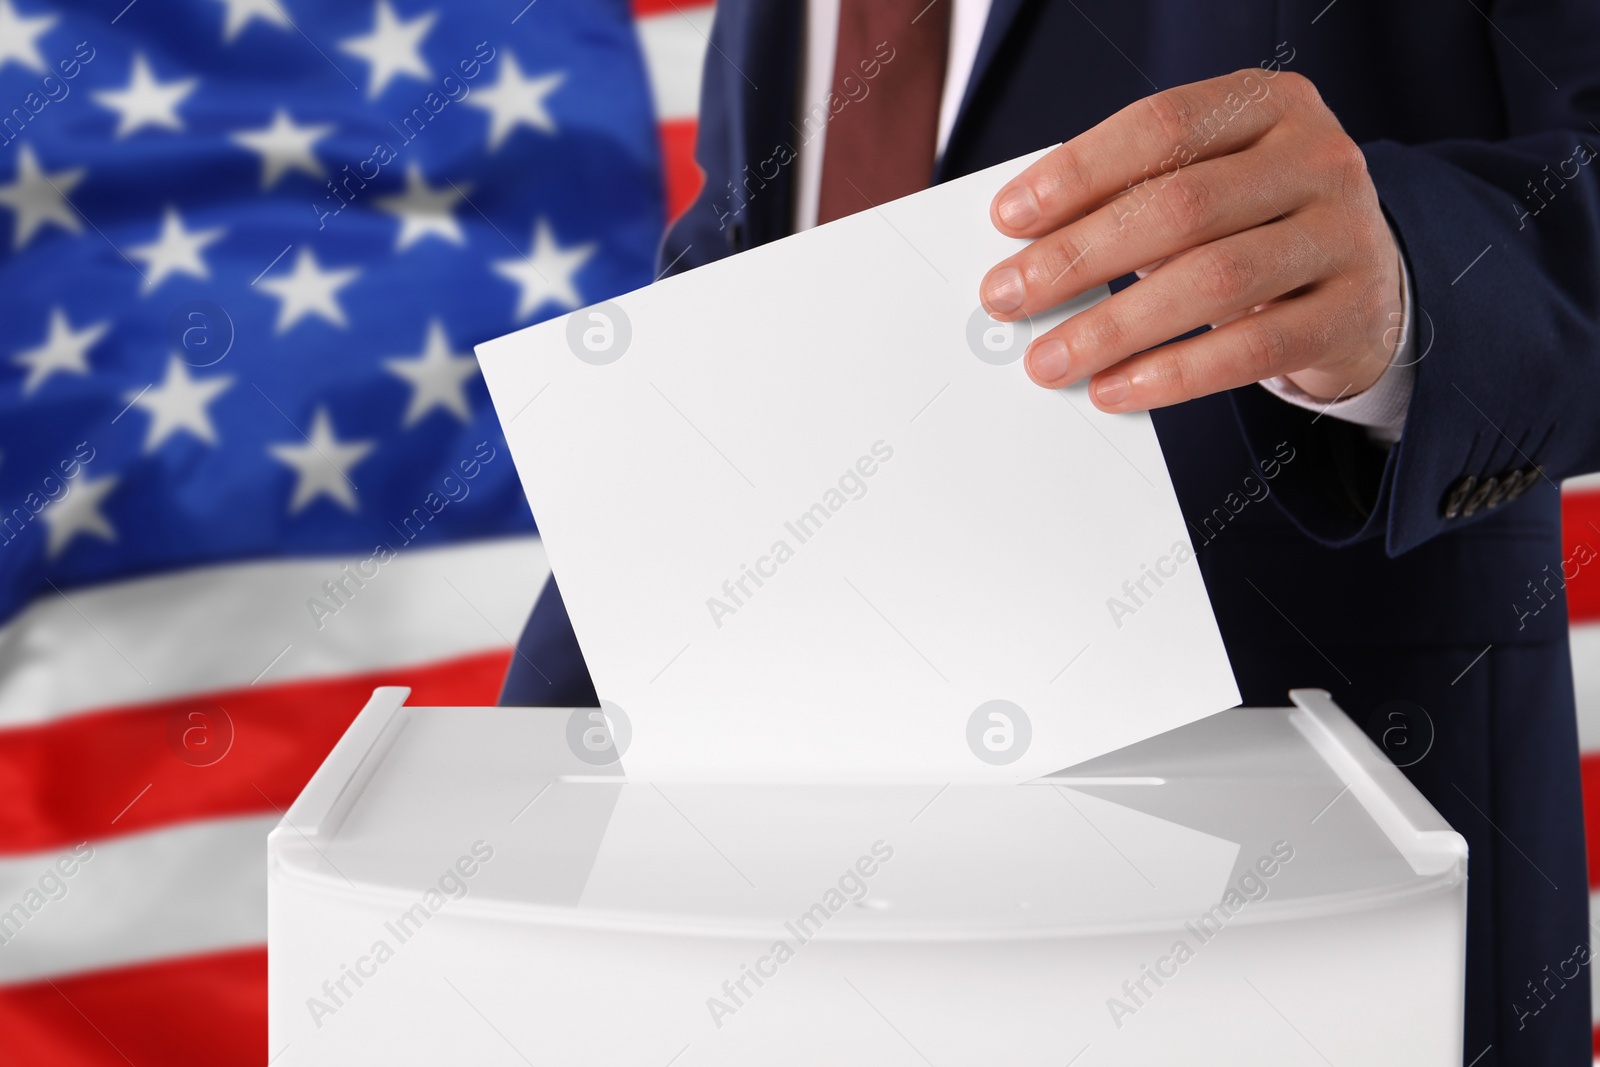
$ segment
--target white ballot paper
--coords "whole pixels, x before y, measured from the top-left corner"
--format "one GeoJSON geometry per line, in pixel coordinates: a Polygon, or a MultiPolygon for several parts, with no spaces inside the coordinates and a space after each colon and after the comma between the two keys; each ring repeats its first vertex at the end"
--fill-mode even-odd
{"type": "Polygon", "coordinates": [[[1024,243],[998,234],[988,218],[989,199],[1032,155],[690,271],[627,295],[477,346],[477,354],[588,667],[629,777],[729,781],[1023,779],[1045,774],[1238,704],[1238,692],[1149,417],[1098,413],[1081,385],[1052,393],[1029,382],[1020,359],[1028,340],[1107,295],[1103,289],[1013,327],[989,320],[976,298],[985,270],[1024,243]]]}

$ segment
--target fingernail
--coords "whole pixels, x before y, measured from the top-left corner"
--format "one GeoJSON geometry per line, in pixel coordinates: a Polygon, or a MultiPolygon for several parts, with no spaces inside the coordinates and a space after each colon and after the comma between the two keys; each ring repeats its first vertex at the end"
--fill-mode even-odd
{"type": "Polygon", "coordinates": [[[1028,355],[1029,363],[1033,377],[1041,383],[1053,383],[1067,376],[1070,371],[1069,358],[1067,346],[1061,340],[1054,338],[1046,338],[1035,345],[1028,355]]]}
{"type": "Polygon", "coordinates": [[[1003,194],[997,205],[997,213],[1001,221],[1008,227],[1014,230],[1019,230],[1031,226],[1039,217],[1039,206],[1033,191],[1028,186],[1018,186],[1010,189],[1003,194]]]}
{"type": "Polygon", "coordinates": [[[1114,374],[1102,378],[1095,386],[1095,397],[1102,405],[1113,406],[1125,400],[1131,394],[1131,386],[1129,380],[1122,375],[1114,374]]]}
{"type": "Polygon", "coordinates": [[[1014,311],[1022,305],[1024,297],[1024,288],[1022,276],[1019,270],[1013,267],[1007,267],[992,274],[985,284],[983,290],[983,302],[989,311],[1009,312],[1014,311]]]}

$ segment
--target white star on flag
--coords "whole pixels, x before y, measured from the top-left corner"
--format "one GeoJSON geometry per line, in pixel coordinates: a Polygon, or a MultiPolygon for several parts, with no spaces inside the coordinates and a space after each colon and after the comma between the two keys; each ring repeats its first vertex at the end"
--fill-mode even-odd
{"type": "Polygon", "coordinates": [[[405,359],[397,358],[384,360],[387,369],[410,384],[413,391],[402,425],[408,429],[435,408],[441,407],[453,414],[464,423],[470,422],[471,412],[464,388],[465,382],[478,373],[478,366],[474,357],[453,353],[440,320],[432,319],[429,323],[423,351],[415,357],[405,359]]]}
{"type": "Polygon", "coordinates": [[[30,145],[21,143],[18,148],[16,178],[11,184],[0,186],[0,204],[10,208],[14,214],[13,249],[21,249],[45,223],[53,223],[74,233],[82,232],[81,221],[66,197],[84,178],[87,169],[79,168],[51,173],[43,170],[30,145]]]}
{"type": "Polygon", "coordinates": [[[343,51],[366,60],[372,67],[368,95],[370,99],[376,99],[396,75],[404,74],[423,79],[431,78],[431,70],[420,54],[421,43],[437,19],[437,12],[429,11],[409,21],[400,20],[387,0],[377,0],[375,11],[375,25],[370,34],[343,39],[339,47],[343,51]]]}
{"type": "Polygon", "coordinates": [[[513,54],[507,49],[503,57],[499,78],[494,86],[477,90],[466,99],[466,103],[488,110],[492,116],[487,145],[490,151],[496,151],[519,124],[525,124],[543,132],[553,134],[557,132],[556,126],[545,106],[545,99],[565,81],[565,73],[560,72],[529,78],[524,77],[513,54]]]}
{"type": "Polygon", "coordinates": [[[60,555],[79,534],[91,535],[109,542],[116,542],[116,531],[100,510],[101,503],[117,486],[119,478],[115,475],[93,480],[84,472],[76,483],[69,482],[67,493],[43,509],[39,515],[48,527],[47,557],[53,559],[60,555]]]}
{"type": "Polygon", "coordinates": [[[276,0],[219,0],[225,7],[224,42],[230,43],[255,19],[259,18],[285,29],[291,29],[293,25],[276,0]]]}
{"type": "Polygon", "coordinates": [[[457,245],[464,244],[465,237],[459,221],[454,216],[453,209],[473,187],[465,182],[459,187],[448,185],[435,189],[429,187],[418,164],[412,162],[407,165],[405,192],[374,199],[376,207],[397,217],[402,225],[396,243],[396,251],[402,251],[425,236],[433,235],[457,245]]]}
{"type": "Polygon", "coordinates": [[[352,283],[361,272],[355,267],[322,270],[312,250],[303,248],[297,255],[293,268],[288,274],[259,279],[258,285],[281,301],[275,329],[281,335],[307,315],[316,314],[337,327],[346,327],[347,321],[337,297],[339,290],[352,283]]]}
{"type": "Polygon", "coordinates": [[[57,23],[59,15],[22,16],[17,13],[10,0],[0,0],[0,70],[13,61],[36,72],[45,72],[46,66],[38,48],[38,39],[57,23]]]}
{"type": "Polygon", "coordinates": [[[160,285],[165,279],[174,274],[182,273],[204,280],[210,277],[209,270],[201,254],[205,248],[225,236],[226,228],[219,227],[192,231],[185,229],[181,216],[174,207],[168,206],[164,215],[161,232],[154,242],[128,247],[128,255],[144,262],[148,269],[143,288],[146,293],[160,285]]]}
{"type": "Polygon", "coordinates": [[[292,516],[322,496],[327,496],[350,512],[358,509],[355,486],[349,480],[348,471],[363,460],[374,448],[374,443],[368,440],[341,442],[336,439],[326,408],[317,408],[311,432],[304,444],[281,444],[269,446],[268,450],[274,458],[294,469],[298,477],[288,511],[292,516]]]}
{"type": "Polygon", "coordinates": [[[284,108],[278,108],[269,126],[254,130],[239,131],[230,136],[233,141],[259,154],[262,162],[262,189],[271,189],[289,170],[299,170],[315,178],[323,178],[326,172],[311,150],[315,142],[329,135],[335,129],[332,124],[297,126],[284,108]]]}
{"type": "Polygon", "coordinates": [[[547,221],[541,218],[536,221],[531,255],[525,258],[496,260],[492,264],[494,270],[520,286],[516,318],[520,320],[528,318],[547,301],[554,301],[569,309],[581,306],[583,301],[572,281],[573,277],[598,249],[593,242],[566,248],[560,247],[547,221]]]}
{"type": "Polygon", "coordinates": [[[199,79],[191,77],[164,83],[157,81],[144,55],[136,52],[133,58],[130,80],[126,88],[115,90],[101,90],[93,93],[93,98],[103,106],[118,112],[119,120],[114,136],[120,140],[146,126],[151,126],[179,131],[184,130],[184,124],[177,114],[176,107],[196,89],[199,79]]]}
{"type": "Polygon", "coordinates": [[[126,393],[125,398],[131,406],[139,407],[151,416],[144,446],[144,453],[154,452],[171,436],[181,430],[186,430],[207,444],[216,445],[216,432],[207,410],[208,405],[233,384],[233,377],[226,375],[201,380],[191,377],[183,361],[175,356],[170,356],[165,376],[160,385],[126,393]]]}
{"type": "Polygon", "coordinates": [[[40,346],[17,353],[13,358],[13,362],[28,368],[28,374],[22,386],[23,395],[31,395],[52,375],[59,372],[83,376],[89,372],[87,353],[105,334],[111,325],[109,321],[95,322],[75,332],[61,307],[53,307],[50,315],[47,337],[40,346]]]}

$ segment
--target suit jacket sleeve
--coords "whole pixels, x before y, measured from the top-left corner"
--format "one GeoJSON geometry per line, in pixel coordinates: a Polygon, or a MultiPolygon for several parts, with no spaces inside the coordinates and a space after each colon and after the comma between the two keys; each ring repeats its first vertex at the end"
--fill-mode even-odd
{"type": "Polygon", "coordinates": [[[1492,10],[1508,137],[1501,141],[1448,141],[1411,146],[1382,140],[1363,146],[1372,179],[1409,263],[1416,298],[1410,328],[1416,331],[1416,385],[1400,442],[1386,453],[1367,442],[1361,429],[1288,406],[1258,387],[1234,391],[1232,399],[1250,448],[1261,459],[1286,437],[1307,451],[1317,475],[1275,494],[1298,527],[1321,543],[1338,546],[1382,535],[1391,557],[1512,504],[1529,489],[1600,468],[1600,6],[1585,3],[1501,3],[1492,10]]]}

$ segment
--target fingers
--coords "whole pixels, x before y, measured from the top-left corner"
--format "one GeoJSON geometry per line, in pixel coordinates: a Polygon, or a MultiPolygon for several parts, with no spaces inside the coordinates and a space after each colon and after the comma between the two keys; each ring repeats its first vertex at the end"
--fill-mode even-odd
{"type": "Polygon", "coordinates": [[[1059,227],[1139,182],[1194,162],[1236,151],[1257,139],[1280,119],[1291,100],[1313,90],[1307,80],[1286,71],[1269,78],[1260,70],[1250,69],[1158,93],[1131,105],[1043,157],[1001,189],[991,204],[992,221],[1002,232],[1019,237],[1034,237],[1059,227]]]}
{"type": "Polygon", "coordinates": [[[1312,357],[1348,340],[1345,335],[1360,328],[1336,282],[1271,306],[1193,338],[1133,356],[1096,375],[1089,383],[1089,395],[1099,409],[1114,413],[1162,407],[1277,376],[1309,363],[1312,357]]]}
{"type": "Polygon", "coordinates": [[[1151,182],[1128,197],[1107,204],[1082,219],[1043,236],[990,270],[980,288],[980,298],[990,315],[1005,322],[1039,313],[1091,288],[1197,246],[1255,226],[1308,204],[1318,193],[1316,177],[1293,165],[1279,166],[1253,152],[1198,163],[1151,182]]]}
{"type": "Polygon", "coordinates": [[[1314,282],[1326,271],[1326,264],[1309,240],[1287,221],[1275,221],[1188,251],[1158,266],[1141,281],[1073,317],[1037,338],[1028,349],[1025,366],[1031,378],[1040,385],[1056,389],[1092,375],[1133,355],[1202,326],[1218,324],[1314,282]]]}

